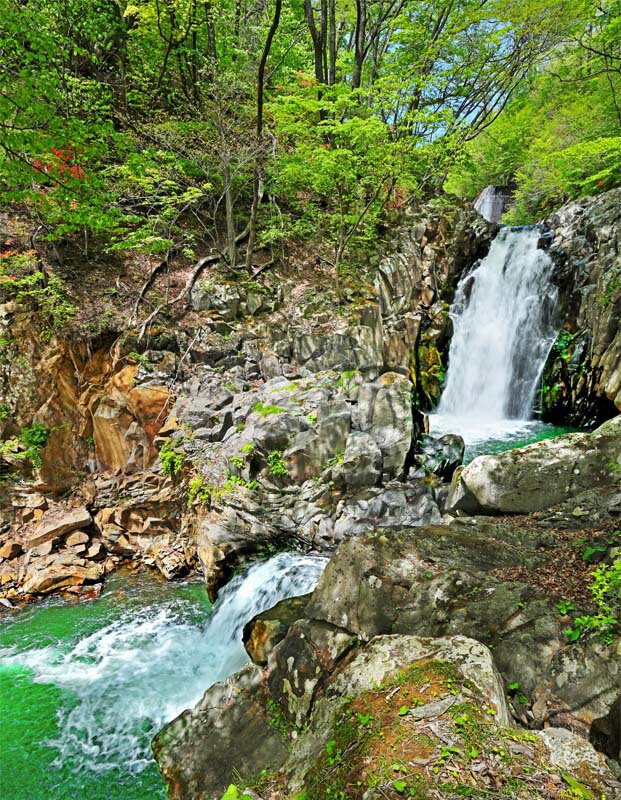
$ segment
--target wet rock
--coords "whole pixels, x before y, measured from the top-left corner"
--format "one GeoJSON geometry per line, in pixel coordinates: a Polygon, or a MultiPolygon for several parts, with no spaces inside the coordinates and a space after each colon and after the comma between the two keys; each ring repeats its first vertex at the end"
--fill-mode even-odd
{"type": "Polygon", "coordinates": [[[263,666],[267,664],[268,656],[277,644],[282,640],[293,623],[304,616],[304,610],[310,595],[301,595],[303,596],[283,600],[272,608],[256,616],[245,625],[243,632],[243,642],[246,650],[254,663],[263,666]]]}
{"type": "Polygon", "coordinates": [[[621,190],[617,188],[594,197],[586,197],[568,203],[545,221],[555,236],[549,252],[556,264],[556,279],[560,289],[560,319],[562,330],[557,344],[552,349],[543,376],[542,409],[549,419],[590,426],[621,410],[621,334],[618,323],[618,311],[620,291],[616,278],[621,267],[621,190]]]}
{"type": "Polygon", "coordinates": [[[427,435],[422,435],[417,443],[416,464],[426,472],[434,474],[446,481],[450,480],[457,467],[462,464],[465,447],[463,437],[456,435],[448,434],[437,438],[427,435]]]}
{"type": "Polygon", "coordinates": [[[271,696],[277,703],[284,715],[299,727],[303,725],[311,708],[317,687],[332,671],[338,662],[354,645],[356,638],[350,632],[333,625],[313,620],[302,619],[292,624],[281,642],[271,651],[268,661],[269,669],[268,684],[271,696]]]}
{"type": "Polygon", "coordinates": [[[257,774],[262,768],[269,772],[282,765],[289,747],[285,737],[271,721],[267,708],[267,694],[264,688],[262,668],[254,665],[249,665],[225,681],[214,684],[193,709],[185,711],[158,733],[153,742],[154,754],[167,787],[167,795],[170,800],[214,800],[221,797],[228,786],[236,781],[239,775],[257,774]]]}
{"type": "Polygon", "coordinates": [[[591,639],[566,648],[565,621],[560,617],[553,598],[524,582],[501,581],[493,573],[498,567],[521,566],[534,570],[545,563],[552,538],[542,530],[478,522],[473,525],[436,526],[408,531],[387,530],[376,534],[362,534],[343,543],[327,566],[307,606],[306,617],[347,630],[364,641],[388,632],[429,636],[464,635],[494,646],[494,660],[508,684],[517,681],[532,705],[539,724],[566,725],[588,737],[596,722],[602,732],[615,723],[604,721],[616,705],[618,694],[618,667],[614,649],[591,639]]]}

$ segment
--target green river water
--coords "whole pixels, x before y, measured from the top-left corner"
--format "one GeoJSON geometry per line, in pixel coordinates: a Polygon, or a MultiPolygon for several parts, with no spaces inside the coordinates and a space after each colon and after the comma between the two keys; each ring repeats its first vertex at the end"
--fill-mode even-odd
{"type": "MultiPolygon", "coordinates": [[[[166,626],[196,630],[209,618],[210,606],[201,583],[167,584],[148,576],[115,576],[109,582],[105,593],[99,600],[69,604],[56,600],[5,615],[0,628],[0,778],[2,800],[153,800],[165,797],[162,782],[153,762],[144,768],[131,762],[131,748],[113,755],[119,763],[99,771],[90,768],[102,751],[95,729],[112,721],[123,722],[122,709],[112,709],[111,720],[104,720],[107,704],[123,704],[123,697],[109,686],[110,675],[101,674],[108,669],[115,671],[121,688],[132,695],[126,701],[133,702],[138,693],[145,664],[144,657],[132,664],[137,653],[125,639],[122,643],[131,659],[124,663],[120,652],[115,654],[113,640],[120,626],[131,616],[134,646],[142,644],[154,659],[153,668],[161,673],[162,662],[153,651],[160,636],[162,648],[171,643],[163,641],[166,626]],[[166,609],[160,630],[145,630],[138,620],[144,620],[156,603],[166,609]],[[69,716],[85,700],[93,712],[92,729],[77,719],[73,728],[69,716]],[[69,732],[85,744],[65,750],[50,744],[69,732]],[[92,645],[80,652],[75,649],[90,638],[92,645]],[[89,737],[93,762],[89,764],[86,744],[89,737]],[[73,679],[76,684],[77,692],[67,686],[73,679]]],[[[148,738],[153,732],[147,716],[141,720],[138,715],[133,732],[148,748],[148,738]]]]}
{"type": "Polygon", "coordinates": [[[312,591],[327,560],[295,553],[281,553],[234,577],[221,591],[215,605],[211,607],[201,580],[168,583],[152,574],[111,576],[100,599],[75,603],[51,599],[25,609],[0,612],[0,800],[163,800],[165,792],[150,751],[151,738],[165,723],[198,702],[207,687],[239,669],[248,659],[240,638],[246,621],[285,598],[312,591]]]}

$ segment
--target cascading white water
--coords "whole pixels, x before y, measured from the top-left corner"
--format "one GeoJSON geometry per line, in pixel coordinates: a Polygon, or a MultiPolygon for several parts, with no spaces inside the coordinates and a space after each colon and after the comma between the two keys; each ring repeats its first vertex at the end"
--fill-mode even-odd
{"type": "Polygon", "coordinates": [[[437,429],[458,432],[474,428],[497,430],[507,427],[507,420],[527,420],[531,418],[535,393],[546,359],[555,338],[553,319],[558,293],[551,281],[553,265],[548,255],[536,246],[540,235],[536,229],[509,230],[502,229],[493,242],[488,255],[469,273],[461,278],[450,313],[454,328],[449,354],[448,370],[445,387],[433,426],[437,429]]]}
{"type": "Polygon", "coordinates": [[[316,584],[326,563],[325,558],[283,553],[251,567],[244,575],[237,576],[222,590],[207,622],[188,611],[187,603],[177,597],[163,600],[155,594],[143,608],[127,611],[73,644],[69,649],[58,644],[1,653],[2,663],[13,663],[32,670],[32,681],[44,684],[53,684],[66,692],[68,701],[59,708],[59,736],[48,744],[58,749],[57,766],[71,764],[73,769],[104,772],[117,768],[126,773],[138,773],[151,764],[150,741],[155,732],[185,709],[194,705],[209,686],[240,668],[248,659],[242,643],[243,626],[255,615],[273,606],[282,599],[310,592],[316,584]]]}

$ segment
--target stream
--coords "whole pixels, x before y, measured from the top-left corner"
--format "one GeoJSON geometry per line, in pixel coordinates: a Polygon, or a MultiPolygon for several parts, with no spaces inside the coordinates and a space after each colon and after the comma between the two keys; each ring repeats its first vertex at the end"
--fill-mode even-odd
{"type": "Polygon", "coordinates": [[[159,728],[199,700],[208,686],[239,669],[248,659],[241,640],[244,623],[282,599],[312,591],[325,565],[325,559],[283,552],[233,578],[221,592],[213,608],[208,601],[202,581],[166,583],[150,574],[112,576],[99,600],[69,604],[55,598],[26,610],[5,613],[0,630],[0,781],[2,800],[152,800],[165,797],[163,785],[151,755],[150,740],[159,728]]]}

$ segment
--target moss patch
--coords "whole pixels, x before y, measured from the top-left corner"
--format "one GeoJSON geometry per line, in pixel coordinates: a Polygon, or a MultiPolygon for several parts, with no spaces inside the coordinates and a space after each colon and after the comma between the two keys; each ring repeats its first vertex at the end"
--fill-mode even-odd
{"type": "MultiPolygon", "coordinates": [[[[554,800],[572,798],[576,787],[548,766],[545,746],[535,734],[523,730],[501,728],[495,721],[496,711],[463,676],[453,664],[426,658],[399,672],[379,686],[348,699],[337,711],[331,739],[326,742],[321,755],[306,776],[303,800],[396,800],[403,797],[440,800],[459,797],[532,800],[544,797],[554,800]]],[[[275,782],[262,796],[274,800],[293,799],[275,782]]]]}

